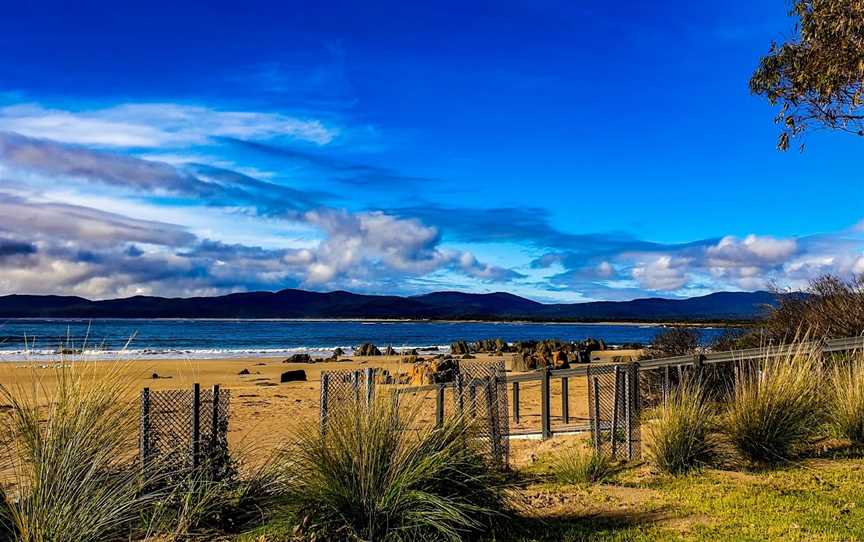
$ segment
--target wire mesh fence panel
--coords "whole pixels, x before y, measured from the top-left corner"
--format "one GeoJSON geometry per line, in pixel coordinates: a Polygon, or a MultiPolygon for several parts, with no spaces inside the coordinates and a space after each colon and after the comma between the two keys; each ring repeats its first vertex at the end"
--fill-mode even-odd
{"type": "Polygon", "coordinates": [[[479,433],[483,439],[488,441],[489,458],[496,464],[502,467],[507,467],[509,459],[509,419],[510,415],[504,361],[476,362],[461,360],[459,366],[456,389],[457,412],[460,404],[463,416],[477,423],[479,433]]]}
{"type": "Polygon", "coordinates": [[[584,399],[587,395],[588,382],[586,377],[582,375],[569,375],[561,377],[554,377],[550,383],[551,429],[553,434],[588,430],[590,422],[587,403],[584,399]]]}
{"type": "Polygon", "coordinates": [[[166,390],[152,391],[146,388],[141,392],[140,451],[144,465],[155,465],[170,473],[186,472],[206,465],[214,477],[220,478],[226,476],[231,468],[227,437],[229,420],[230,390],[216,388],[202,391],[197,386],[187,390],[166,390]]]}
{"type": "Polygon", "coordinates": [[[616,459],[637,459],[641,452],[639,410],[639,383],[638,365],[624,365],[588,367],[588,405],[592,443],[597,452],[616,459]]]}
{"type": "Polygon", "coordinates": [[[341,415],[340,411],[362,404],[368,405],[374,400],[376,391],[376,371],[370,368],[363,371],[334,371],[322,372],[321,376],[320,401],[320,421],[322,430],[326,430],[327,419],[341,415]]]}
{"type": "Polygon", "coordinates": [[[512,435],[525,434],[539,434],[542,429],[542,387],[539,379],[529,381],[513,381],[508,384],[511,397],[511,409],[510,430],[512,435]]]}

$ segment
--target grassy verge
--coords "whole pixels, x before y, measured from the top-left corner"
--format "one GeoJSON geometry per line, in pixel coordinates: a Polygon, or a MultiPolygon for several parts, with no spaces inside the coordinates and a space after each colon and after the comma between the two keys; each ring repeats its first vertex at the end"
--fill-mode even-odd
{"type": "Polygon", "coordinates": [[[864,459],[807,461],[797,466],[765,472],[748,473],[708,470],[685,476],[649,476],[644,469],[622,473],[613,484],[568,488],[538,484],[529,486],[522,491],[530,512],[514,522],[514,533],[508,540],[521,541],[635,540],[796,540],[835,541],[864,539],[864,495],[859,491],[864,479],[864,459]]]}

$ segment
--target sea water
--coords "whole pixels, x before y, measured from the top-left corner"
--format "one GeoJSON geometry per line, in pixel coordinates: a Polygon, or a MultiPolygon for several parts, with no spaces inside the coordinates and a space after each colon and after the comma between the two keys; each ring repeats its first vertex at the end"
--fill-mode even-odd
{"type": "MultiPolygon", "coordinates": [[[[663,326],[647,324],[597,324],[510,322],[456,322],[323,320],[106,319],[13,319],[0,321],[0,360],[48,359],[62,353],[95,359],[132,358],[193,359],[284,356],[297,353],[327,356],[338,346],[350,355],[353,348],[364,342],[370,342],[380,347],[392,346],[397,349],[438,347],[444,351],[453,341],[501,338],[507,342],[556,338],[567,341],[590,338],[603,339],[607,344],[648,343],[663,326]]],[[[707,343],[723,332],[722,328],[702,327],[700,331],[702,342],[707,343]]]]}

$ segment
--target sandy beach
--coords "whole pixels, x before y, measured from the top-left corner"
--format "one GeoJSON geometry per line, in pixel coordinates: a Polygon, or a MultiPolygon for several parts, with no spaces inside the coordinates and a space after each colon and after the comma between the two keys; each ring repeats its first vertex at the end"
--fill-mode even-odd
{"type": "MultiPolygon", "coordinates": [[[[136,400],[139,392],[146,387],[152,390],[189,389],[195,382],[206,388],[217,384],[231,392],[229,442],[232,449],[255,456],[264,455],[292,436],[300,424],[315,423],[319,416],[320,376],[322,372],[360,370],[371,367],[387,370],[392,374],[407,373],[408,366],[400,356],[370,356],[315,363],[284,363],[282,358],[265,358],[257,357],[198,360],[83,361],[67,360],[63,363],[74,371],[88,371],[94,379],[115,369],[129,385],[127,400],[136,400]],[[305,370],[307,381],[280,383],[280,374],[290,370],[305,370]]],[[[9,387],[17,386],[26,389],[38,381],[49,391],[55,384],[60,365],[40,362],[11,362],[0,365],[0,384],[9,387]]],[[[511,429],[516,430],[539,426],[540,412],[539,383],[524,383],[521,390],[521,423],[511,429]]],[[[576,421],[587,418],[587,399],[585,384],[575,379],[569,388],[571,418],[576,421]]],[[[409,394],[403,408],[421,408],[421,421],[430,422],[434,416],[434,394],[430,392],[409,394]]],[[[514,461],[526,461],[540,444],[536,441],[513,439],[514,461]]],[[[560,417],[561,391],[560,382],[552,381],[552,415],[560,417]]],[[[593,357],[606,362],[613,356],[627,355],[629,351],[610,350],[593,353],[593,357]]],[[[504,354],[505,365],[510,370],[513,354],[504,354]]],[[[490,355],[478,354],[477,361],[496,359],[490,355]]]]}

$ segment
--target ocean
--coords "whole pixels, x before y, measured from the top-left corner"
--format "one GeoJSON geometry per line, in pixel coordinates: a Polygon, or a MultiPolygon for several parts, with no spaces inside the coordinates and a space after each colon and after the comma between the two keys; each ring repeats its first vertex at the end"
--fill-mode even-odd
{"type": "MultiPolygon", "coordinates": [[[[444,348],[456,340],[473,341],[500,337],[507,342],[553,338],[571,341],[592,337],[613,345],[628,343],[649,343],[662,326],[647,324],[591,324],[500,322],[352,321],[334,320],[211,320],[178,319],[13,319],[0,322],[0,361],[51,359],[62,350],[84,359],[155,359],[193,359],[284,356],[297,353],[326,356],[339,346],[350,355],[353,348],[364,342],[371,342],[380,347],[409,348],[435,347],[444,348]]],[[[702,341],[706,343],[723,332],[723,328],[701,328],[702,341]]]]}

